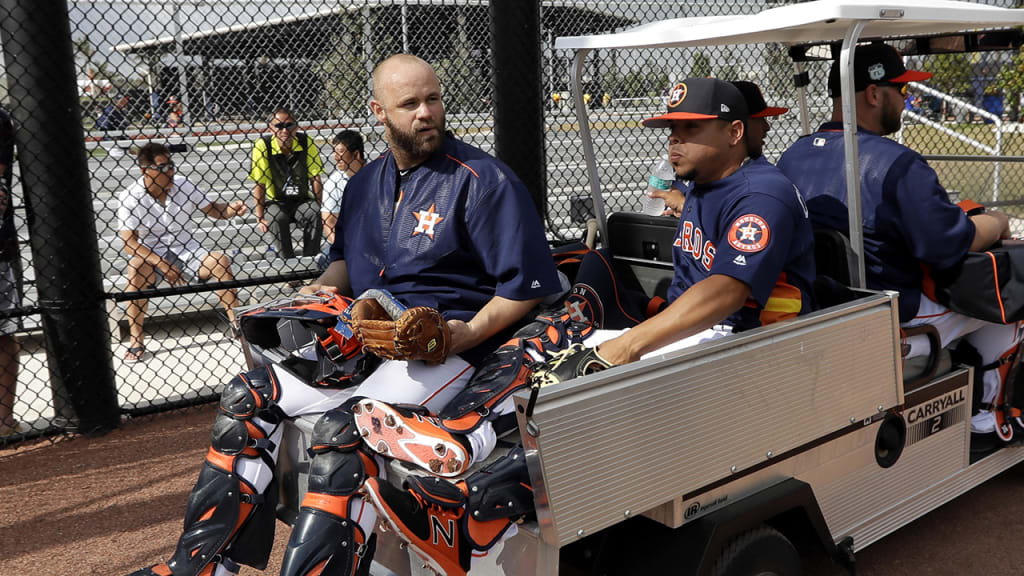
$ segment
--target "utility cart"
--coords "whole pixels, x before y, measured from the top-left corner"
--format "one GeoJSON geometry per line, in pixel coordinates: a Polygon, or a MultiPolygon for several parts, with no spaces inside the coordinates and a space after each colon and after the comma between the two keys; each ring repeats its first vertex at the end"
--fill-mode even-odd
{"type": "MultiPolygon", "coordinates": [[[[789,46],[797,79],[802,78],[807,58],[829,58],[829,45],[838,43],[842,73],[850,236],[838,242],[851,285],[815,313],[540,389],[531,407],[529,390],[516,395],[520,441],[525,445],[536,505],[536,519],[522,524],[517,535],[498,546],[472,574],[543,575],[570,574],[799,575],[801,547],[818,547],[852,568],[855,553],[1024,459],[1024,449],[1003,448],[981,454],[971,452],[972,369],[948,363],[948,355],[937,351],[913,375],[903,373],[896,294],[865,290],[852,80],[852,49],[858,41],[899,39],[905,51],[928,54],[930,46],[992,49],[1018,47],[1016,28],[1024,24],[1024,11],[937,0],[870,1],[838,0],[790,5],[751,15],[675,19],[647,24],[619,33],[557,39],[556,49],[572,51],[573,93],[601,242],[624,248],[612,256],[652,286],[672,274],[670,263],[630,252],[630,245],[671,245],[675,224],[632,226],[627,217],[607,216],[581,83],[588,53],[636,49],[676,50],[715,45],[779,43],[789,46]]],[[[282,518],[293,516],[304,491],[309,460],[305,450],[315,417],[289,423],[281,454],[282,518]]],[[[400,575],[426,573],[389,532],[380,535],[377,564],[400,575]]],[[[811,132],[805,86],[798,86],[802,132],[811,132]]],[[[410,471],[394,464],[389,478],[397,482],[410,471]]]]}

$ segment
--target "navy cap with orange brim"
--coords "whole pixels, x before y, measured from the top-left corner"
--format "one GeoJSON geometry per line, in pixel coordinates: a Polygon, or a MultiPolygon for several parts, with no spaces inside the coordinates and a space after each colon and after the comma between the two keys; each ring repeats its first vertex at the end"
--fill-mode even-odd
{"type": "Polygon", "coordinates": [[[783,107],[776,107],[768,106],[758,85],[752,82],[746,81],[732,81],[731,83],[741,92],[746,102],[751,118],[761,118],[778,116],[786,113],[790,109],[783,107]]]}
{"type": "Polygon", "coordinates": [[[672,87],[669,93],[668,109],[665,114],[641,121],[644,127],[659,128],[670,127],[673,121],[682,120],[722,119],[729,121],[747,119],[750,115],[742,93],[732,83],[712,78],[688,78],[672,87]]]}

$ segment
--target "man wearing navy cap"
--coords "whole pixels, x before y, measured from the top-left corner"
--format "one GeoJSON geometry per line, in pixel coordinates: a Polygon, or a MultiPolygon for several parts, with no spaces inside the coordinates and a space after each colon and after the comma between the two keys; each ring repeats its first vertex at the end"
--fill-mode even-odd
{"type": "MultiPolygon", "coordinates": [[[[860,172],[866,278],[868,288],[899,291],[899,319],[904,326],[931,324],[938,329],[943,346],[963,335],[980,353],[984,364],[994,363],[1017,345],[1018,325],[998,325],[956,314],[922,294],[923,266],[940,271],[960,262],[968,251],[983,250],[1009,235],[1008,217],[1001,212],[989,211],[969,216],[949,200],[934,171],[920,154],[884,136],[900,129],[906,83],[927,80],[932,74],[906,69],[898,52],[886,44],[859,45],[854,52],[854,85],[860,172]]],[[[784,153],[777,165],[803,193],[815,225],[848,232],[840,73],[838,62],[833,63],[828,82],[834,106],[831,121],[822,125],[816,133],[801,138],[784,153]]],[[[997,398],[1001,382],[997,368],[984,373],[983,406],[988,406],[997,398]]],[[[996,416],[986,408],[972,419],[973,432],[988,434],[996,431],[996,416]]],[[[930,346],[923,336],[908,339],[903,354],[907,358],[928,354],[930,346]]]]}
{"type": "MultiPolygon", "coordinates": [[[[755,83],[747,81],[732,81],[731,83],[742,93],[750,115],[746,125],[745,138],[749,157],[755,159],[762,156],[765,138],[771,127],[768,118],[778,116],[788,112],[789,108],[768,106],[759,87],[755,83]]],[[[672,187],[665,191],[655,189],[652,197],[662,197],[665,201],[667,210],[665,214],[680,216],[685,197],[685,190],[690,187],[690,182],[676,182],[672,187]]]]}
{"type": "Polygon", "coordinates": [[[811,288],[814,276],[813,236],[805,207],[794,185],[764,158],[750,158],[745,133],[750,116],[744,96],[735,85],[718,79],[690,78],[671,89],[667,114],[643,121],[645,127],[670,129],[669,158],[679,179],[693,181],[693,188],[688,191],[673,250],[675,275],[668,293],[669,306],[662,312],[617,337],[600,344],[595,353],[609,365],[621,364],[709,339],[793,317],[811,310],[811,288]]]}

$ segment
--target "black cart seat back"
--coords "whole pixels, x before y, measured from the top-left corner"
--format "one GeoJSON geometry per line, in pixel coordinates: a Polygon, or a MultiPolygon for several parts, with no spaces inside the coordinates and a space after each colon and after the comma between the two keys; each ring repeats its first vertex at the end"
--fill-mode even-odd
{"type": "Polygon", "coordinates": [[[814,227],[813,231],[815,243],[815,263],[818,276],[827,276],[846,286],[850,286],[857,273],[854,267],[856,261],[851,244],[847,236],[838,230],[830,228],[814,227]]]}
{"type": "Polygon", "coordinates": [[[624,212],[615,212],[608,217],[609,246],[614,257],[630,258],[667,263],[671,268],[672,258],[672,246],[675,239],[679,220],[671,216],[654,216],[640,213],[624,212]]]}
{"type": "Polygon", "coordinates": [[[672,280],[673,274],[672,250],[678,226],[678,219],[670,216],[657,216],[628,212],[615,212],[608,217],[608,234],[607,245],[610,249],[618,274],[624,278],[632,276],[636,279],[639,286],[650,297],[666,298],[668,288],[672,280]]]}

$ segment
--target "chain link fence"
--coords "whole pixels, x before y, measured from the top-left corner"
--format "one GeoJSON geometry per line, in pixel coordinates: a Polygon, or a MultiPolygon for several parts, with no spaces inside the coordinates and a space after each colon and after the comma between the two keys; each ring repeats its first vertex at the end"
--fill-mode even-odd
{"type": "MultiPolygon", "coordinates": [[[[443,84],[449,129],[466,141],[494,153],[493,77],[515,71],[493,69],[487,0],[379,0],[266,2],[260,1],[173,0],[165,3],[68,1],[72,60],[86,153],[91,212],[78,215],[94,223],[108,332],[102,345],[112,356],[80,370],[114,369],[118,411],[123,416],[213,400],[224,382],[244,366],[243,356],[227,321],[228,308],[289,295],[323,265],[334,204],[359,145],[352,135],[336,140],[347,129],[360,137],[367,161],[385,151],[382,131],[368,110],[370,72],[376,62],[395,52],[414,52],[434,65],[443,84]],[[281,157],[282,140],[302,153],[281,157]]],[[[608,211],[638,210],[650,165],[663,153],[665,133],[636,129],[642,119],[662,112],[668,86],[690,75],[752,80],[760,84],[769,104],[797,108],[792,66],[784,45],[593,53],[585,67],[583,80],[608,211]]],[[[1017,216],[1024,165],[990,160],[995,156],[1017,156],[1024,143],[1019,122],[1024,56],[1011,52],[919,57],[914,63],[937,73],[933,81],[912,90],[900,138],[926,155],[971,155],[972,159],[946,158],[932,162],[952,193],[1002,205],[1017,216]]],[[[39,286],[59,264],[43,249],[49,241],[32,222],[41,207],[28,205],[25,183],[33,179],[20,166],[40,151],[19,146],[15,160],[6,166],[11,192],[0,237],[19,240],[7,261],[0,257],[0,300],[6,303],[0,347],[0,445],[36,435],[75,431],[78,418],[67,392],[53,376],[55,329],[64,342],[75,342],[75,326],[45,326],[39,308],[51,304],[39,286]]],[[[554,49],[555,37],[610,31],[666,18],[753,13],[780,3],[730,0],[680,3],[668,0],[597,1],[541,0],[540,29],[548,235],[553,241],[579,239],[590,210],[588,185],[569,87],[569,54],[554,49]]],[[[773,120],[764,153],[773,161],[800,135],[799,118],[794,112],[773,120]]],[[[827,62],[810,63],[811,128],[828,118],[832,106],[825,93],[827,62]]],[[[33,103],[9,88],[14,54],[7,53],[0,100],[5,108],[31,118],[33,103]]],[[[8,20],[4,34],[17,33],[19,23],[8,20]]],[[[18,45],[9,37],[3,42],[7,52],[18,45]]]]}

